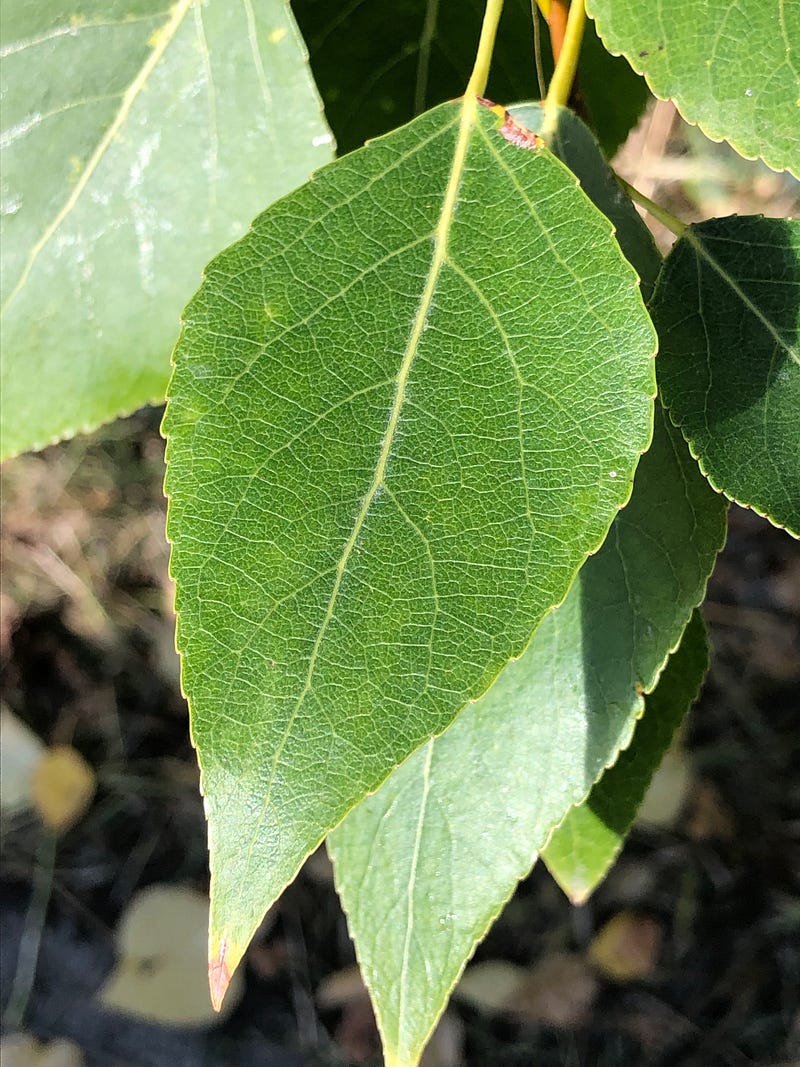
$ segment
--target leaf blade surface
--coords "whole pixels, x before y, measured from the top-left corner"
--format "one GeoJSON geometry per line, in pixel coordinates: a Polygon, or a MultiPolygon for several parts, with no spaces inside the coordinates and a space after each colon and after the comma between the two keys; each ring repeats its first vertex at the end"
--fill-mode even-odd
{"type": "MultiPolygon", "coordinates": [[[[707,485],[681,439],[657,403],[654,442],[637,469],[631,502],[617,517],[601,550],[584,564],[564,603],[543,621],[520,661],[510,664],[480,701],[462,711],[446,732],[409,758],[375,793],[358,805],[328,839],[337,883],[379,1023],[387,1063],[408,1067],[416,1062],[466,960],[532,864],[551,829],[626,744],[642,704],[642,689],[651,686],[704,590],[716,552],[724,538],[726,506],[707,485]]],[[[641,276],[643,289],[651,292],[661,262],[644,224],[611,175],[594,138],[573,114],[563,109],[552,144],[596,204],[613,222],[620,245],[641,276]]],[[[539,105],[513,107],[514,118],[535,131],[543,120],[539,105]]]]}
{"type": "Polygon", "coordinates": [[[631,501],[616,519],[602,548],[584,564],[564,603],[544,619],[521,659],[509,665],[482,699],[461,712],[449,729],[407,760],[376,792],[360,803],[329,838],[337,885],[382,1036],[387,1062],[407,1067],[415,1065],[465,963],[570,806],[583,800],[601,774],[629,744],[645,699],[702,595],[717,552],[724,539],[726,505],[708,486],[663,410],[657,416],[654,443],[639,465],[631,501]]]}
{"type": "Polygon", "coordinates": [[[651,307],[660,335],[659,384],[664,401],[714,488],[800,537],[800,434],[797,427],[800,408],[800,222],[747,216],[716,219],[688,228],[668,257],[651,307]]]}
{"type": "Polygon", "coordinates": [[[331,159],[331,142],[292,17],[282,0],[234,5],[214,0],[181,0],[172,6],[144,0],[134,8],[119,2],[33,5],[10,0],[2,18],[4,151],[2,197],[3,456],[80,432],[143,404],[162,401],[169,376],[169,354],[179,331],[179,312],[200,281],[202,267],[212,255],[241,234],[259,209],[306,179],[313,168],[331,159]]]}
{"type": "Polygon", "coordinates": [[[794,55],[800,35],[800,6],[780,0],[740,0],[734,4],[719,0],[699,4],[686,0],[669,3],[642,4],[635,0],[588,0],[587,9],[609,51],[625,55],[635,70],[644,74],[654,94],[663,99],[674,99],[682,115],[716,141],[726,139],[747,158],[761,157],[775,170],[788,169],[800,177],[800,69],[794,55]]]}
{"type": "Polygon", "coordinates": [[[549,152],[516,147],[501,135],[497,114],[473,101],[443,106],[332,166],[259,217],[251,234],[209,265],[205,284],[187,309],[166,418],[173,573],[177,580],[178,638],[206,795],[212,870],[212,956],[231,971],[266,909],[309,852],[346,811],[492,681],[547,609],[563,597],[586,553],[597,546],[629,490],[632,468],[651,435],[653,335],[631,271],[612,242],[608,224],[549,152]]]}
{"type": "Polygon", "coordinates": [[[542,852],[544,862],[566,894],[577,904],[584,902],[607,874],[623,844],[652,778],[687,712],[698,695],[709,661],[708,641],[701,615],[696,611],[683,634],[678,649],[671,654],[654,690],[646,696],[643,718],[637,723],[631,745],[621,753],[616,763],[606,771],[583,802],[568,812],[563,822],[556,828],[542,852]]]}

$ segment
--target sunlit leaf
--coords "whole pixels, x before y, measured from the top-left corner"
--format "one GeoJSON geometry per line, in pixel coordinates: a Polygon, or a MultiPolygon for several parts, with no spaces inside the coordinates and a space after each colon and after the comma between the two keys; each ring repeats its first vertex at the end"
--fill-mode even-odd
{"type": "Polygon", "coordinates": [[[584,798],[602,771],[629,742],[644,700],[702,593],[724,535],[725,504],[707,486],[677,432],[661,413],[653,446],[639,464],[631,502],[619,515],[603,548],[584,565],[564,604],[544,620],[524,656],[507,667],[481,701],[463,711],[450,728],[397,769],[377,793],[361,803],[329,838],[337,883],[382,1034],[387,1063],[409,1067],[417,1058],[465,963],[569,807],[584,798]]]}
{"type": "Polygon", "coordinates": [[[747,158],[761,156],[773,169],[789,169],[800,176],[800,69],[794,53],[800,40],[800,4],[791,0],[704,0],[673,0],[669,3],[643,3],[639,0],[587,0],[587,10],[596,22],[601,37],[609,51],[625,55],[635,70],[644,73],[656,97],[674,100],[683,116],[715,140],[726,139],[747,158]]]}
{"type": "Polygon", "coordinates": [[[332,148],[294,24],[283,0],[234,4],[219,0],[178,0],[172,5],[156,0],[77,0],[70,4],[4,0],[1,26],[3,159],[0,195],[2,266],[2,455],[13,454],[92,427],[143,404],[163,401],[181,308],[200,282],[202,268],[211,256],[244,232],[253,216],[331,158],[332,148]]]}
{"type": "MultiPolygon", "coordinates": [[[[701,596],[724,534],[725,506],[705,482],[677,432],[659,409],[653,446],[638,466],[632,500],[617,518],[602,549],[584,565],[564,604],[544,620],[523,658],[507,667],[483,699],[463,711],[447,732],[410,758],[377,792],[357,807],[329,839],[339,889],[381,1030],[387,1064],[414,1065],[462,967],[567,809],[582,798],[627,740],[649,689],[701,596]]],[[[611,176],[595,141],[575,116],[562,111],[554,144],[580,177],[583,187],[614,222],[649,290],[660,262],[642,222],[611,176]]],[[[538,107],[527,105],[514,113],[535,127],[542,119],[538,107]]]]}
{"type": "Polygon", "coordinates": [[[179,616],[178,634],[209,819],[212,880],[212,950],[215,988],[220,991],[266,909],[324,834],[420,744],[445,728],[465,703],[483,693],[551,606],[562,599],[587,553],[597,548],[629,491],[634,465],[651,434],[654,336],[631,269],[619,252],[609,226],[562,164],[532,138],[511,144],[503,118],[472,100],[445,105],[321,171],[313,181],[263,214],[247,237],[209,265],[205,283],[187,309],[167,411],[169,524],[179,616]]]}

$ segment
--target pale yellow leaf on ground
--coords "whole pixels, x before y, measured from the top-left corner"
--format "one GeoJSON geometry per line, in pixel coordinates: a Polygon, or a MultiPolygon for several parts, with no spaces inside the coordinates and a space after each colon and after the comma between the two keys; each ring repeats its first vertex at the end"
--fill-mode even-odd
{"type": "Polygon", "coordinates": [[[610,919],[597,934],[589,947],[588,958],[593,965],[606,976],[620,982],[649,978],[657,965],[663,937],[663,928],[654,918],[629,911],[621,911],[610,919]]]}
{"type": "Polygon", "coordinates": [[[317,1003],[322,1010],[342,1008],[360,1000],[369,1000],[369,996],[358,966],[352,966],[329,974],[319,985],[316,994],[317,1003]]]}
{"type": "Polygon", "coordinates": [[[73,826],[87,811],[96,791],[96,778],[92,768],[75,749],[68,745],[59,745],[49,749],[44,753],[33,774],[31,785],[33,804],[47,827],[56,832],[64,832],[73,826]]]}
{"type": "Polygon", "coordinates": [[[4,704],[0,709],[0,804],[4,814],[9,814],[32,806],[31,786],[34,772],[42,758],[45,748],[43,742],[4,704]]]}
{"type": "Polygon", "coordinates": [[[84,1067],[85,1061],[82,1050],[73,1042],[62,1039],[45,1044],[39,1042],[32,1035],[18,1033],[4,1036],[0,1041],[0,1062],[3,1067],[84,1067]]]}
{"type": "Polygon", "coordinates": [[[675,825],[686,803],[692,784],[693,777],[691,765],[679,739],[668,751],[654,775],[637,815],[636,823],[657,827],[669,828],[675,825]]]}
{"type": "Polygon", "coordinates": [[[452,995],[487,1015],[492,1015],[508,1011],[510,1005],[522,989],[528,976],[526,969],[507,961],[490,960],[468,966],[452,995]]]}
{"type": "MultiPolygon", "coordinates": [[[[117,930],[118,964],[97,996],[107,1008],[166,1025],[183,1026],[206,1026],[221,1020],[211,1006],[207,981],[207,938],[209,903],[206,895],[185,887],[158,885],[144,890],[133,899],[117,930]]],[[[235,1008],[241,997],[243,985],[242,975],[236,975],[224,1005],[223,1018],[235,1008]]]]}

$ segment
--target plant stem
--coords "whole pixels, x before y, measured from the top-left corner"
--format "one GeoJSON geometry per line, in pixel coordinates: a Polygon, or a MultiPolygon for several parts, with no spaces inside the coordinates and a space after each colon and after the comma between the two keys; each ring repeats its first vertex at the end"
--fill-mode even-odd
{"type": "Polygon", "coordinates": [[[533,39],[535,62],[539,95],[539,99],[544,99],[546,92],[546,82],[543,68],[541,46],[541,33],[540,8],[537,4],[536,0],[531,0],[531,10],[533,26],[533,39]]]}
{"type": "Polygon", "coordinates": [[[558,62],[564,44],[566,33],[569,11],[569,0],[553,0],[549,5],[549,13],[547,17],[554,62],[558,62]]]}
{"type": "Polygon", "coordinates": [[[549,140],[556,128],[558,108],[566,106],[574,82],[586,19],[584,0],[571,0],[563,44],[548,91],[544,106],[544,122],[542,131],[545,141],[549,140]]]}
{"type": "Polygon", "coordinates": [[[475,98],[484,96],[499,21],[503,6],[503,0],[487,0],[478,48],[474,66],[465,94],[467,98],[475,98]]]}
{"type": "Polygon", "coordinates": [[[630,184],[617,174],[615,174],[616,179],[631,199],[642,207],[671,232],[679,238],[686,232],[687,225],[630,184]]]}
{"type": "Polygon", "coordinates": [[[52,891],[57,841],[56,834],[47,828],[43,828],[36,855],[36,866],[34,872],[32,889],[23,929],[20,935],[16,970],[9,999],[3,1018],[3,1025],[10,1030],[21,1028],[34,984],[46,914],[52,891]]]}

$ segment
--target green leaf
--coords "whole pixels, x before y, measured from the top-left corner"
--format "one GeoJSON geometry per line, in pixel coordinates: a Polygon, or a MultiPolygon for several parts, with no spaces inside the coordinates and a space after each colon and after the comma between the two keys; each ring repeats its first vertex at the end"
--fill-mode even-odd
{"type": "MultiPolygon", "coordinates": [[[[582,121],[570,110],[562,108],[558,110],[558,120],[550,146],[555,153],[579,179],[585,192],[613,224],[616,239],[627,260],[633,265],[639,275],[641,291],[646,302],[650,300],[663,261],[651,234],[605,161],[597,140],[582,121]]],[[[544,123],[544,109],[538,103],[526,103],[513,106],[508,110],[520,123],[533,131],[540,132],[544,123]]]]}
{"type": "MultiPolygon", "coordinates": [[[[312,68],[341,151],[346,152],[408,120],[425,109],[462,94],[466,71],[470,69],[484,9],[482,0],[466,3],[438,3],[427,0],[368,0],[344,7],[338,0],[295,0],[293,8],[308,45],[312,68]]],[[[633,72],[627,61],[610,55],[590,27],[587,31],[579,66],[582,101],[605,150],[610,156],[642,114],[649,94],[645,81],[633,72]]],[[[504,104],[538,97],[531,0],[506,0],[497,38],[486,95],[504,104]]],[[[540,17],[542,64],[545,80],[552,76],[553,62],[547,29],[540,17]]]]}
{"type": "Polygon", "coordinates": [[[660,335],[659,381],[664,401],[713,486],[737,502],[750,507],[796,535],[800,534],[800,231],[800,222],[756,217],[735,217],[711,220],[688,228],[667,258],[651,309],[660,335]]]}
{"type": "Polygon", "coordinates": [[[654,94],[663,99],[673,99],[686,121],[699,125],[712,140],[726,139],[742,154],[750,158],[761,156],[770,167],[800,172],[800,67],[791,54],[800,39],[800,4],[778,0],[704,0],[675,0],[668,4],[647,4],[637,0],[587,0],[587,8],[608,50],[625,56],[636,70],[644,74],[654,94]]]}
{"type": "Polygon", "coordinates": [[[643,692],[651,689],[705,589],[716,554],[724,539],[726,506],[703,479],[677,431],[658,407],[653,445],[640,462],[630,503],[618,516],[602,549],[586,562],[564,603],[543,621],[524,655],[506,668],[483,698],[463,711],[448,730],[411,757],[375,794],[358,805],[329,839],[338,887],[382,1036],[387,1067],[414,1066],[465,963],[569,807],[583,799],[601,773],[629,743],[634,725],[643,710],[643,692]]]}
{"type": "Polygon", "coordinates": [[[4,0],[2,24],[4,153],[0,208],[2,243],[2,454],[13,454],[92,427],[143,404],[163,400],[169,374],[169,353],[178,335],[180,310],[201,281],[201,271],[209,257],[243,233],[256,212],[306,179],[313,168],[331,159],[332,148],[293,20],[282,0],[239,3],[181,0],[172,5],[155,0],[58,3],[4,0]]]}
{"type": "Polygon", "coordinates": [[[563,598],[586,554],[598,547],[629,490],[633,468],[651,433],[654,336],[631,271],[612,239],[609,225],[549,151],[509,143],[496,113],[472,100],[445,105],[321,171],[312,182],[263,213],[248,236],[209,265],[204,285],[188,307],[167,409],[169,521],[179,616],[178,635],[209,817],[212,882],[212,955],[223,985],[266,909],[325,833],[414,749],[445,727],[465,704],[483,693],[550,607],[563,598]]]}
{"type": "Polygon", "coordinates": [[[687,712],[697,697],[708,666],[709,648],[702,616],[695,611],[676,651],[671,655],[655,689],[646,697],[644,718],[637,724],[631,744],[594,787],[586,800],[571,810],[553,833],[542,853],[542,858],[565,893],[577,904],[584,902],[606,875],[620,850],[654,774],[687,712]]]}

